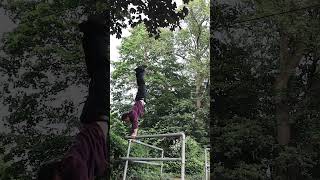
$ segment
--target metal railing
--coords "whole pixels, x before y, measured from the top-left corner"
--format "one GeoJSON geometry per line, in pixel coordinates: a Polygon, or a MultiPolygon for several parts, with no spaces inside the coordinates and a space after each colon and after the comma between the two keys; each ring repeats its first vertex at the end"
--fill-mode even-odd
{"type": "Polygon", "coordinates": [[[207,148],[206,146],[205,151],[205,167],[204,165],[205,173],[205,180],[209,180],[210,178],[210,157],[208,160],[208,152],[210,152],[210,148],[207,148]]]}
{"type": "Polygon", "coordinates": [[[123,180],[127,180],[126,179],[128,168],[128,163],[129,161],[137,163],[142,163],[152,165],[160,165],[161,167],[160,174],[161,172],[160,176],[162,175],[163,167],[163,161],[180,161],[181,163],[181,180],[185,180],[185,140],[186,142],[185,134],[182,132],[178,133],[161,134],[149,135],[143,135],[135,137],[135,139],[131,139],[130,135],[126,137],[128,140],[128,145],[127,156],[125,157],[121,157],[121,159],[126,161],[124,171],[123,180]],[[180,137],[181,141],[181,158],[165,158],[164,155],[164,150],[161,148],[145,143],[142,142],[136,139],[151,138],[160,138],[162,137],[180,137]],[[156,149],[161,151],[161,158],[154,158],[134,157],[130,157],[131,143],[135,143],[143,145],[151,148],[156,149]],[[153,161],[161,161],[161,163],[156,163],[153,161]]]}
{"type": "MultiPolygon", "coordinates": [[[[125,160],[126,160],[125,168],[124,173],[123,180],[127,179],[126,178],[128,167],[128,162],[129,160],[136,163],[140,163],[152,165],[159,165],[161,166],[160,175],[162,175],[163,163],[160,163],[148,162],[148,159],[151,159],[149,158],[145,158],[129,157],[131,148],[131,143],[135,143],[143,145],[151,148],[156,149],[161,151],[162,158],[163,158],[164,152],[164,150],[155,146],[145,143],[142,142],[134,139],[128,139],[129,143],[127,153],[127,157],[123,157],[120,159],[125,160]]],[[[158,158],[153,158],[156,159],[158,158]]],[[[154,161],[156,161],[155,159],[154,161]]]]}

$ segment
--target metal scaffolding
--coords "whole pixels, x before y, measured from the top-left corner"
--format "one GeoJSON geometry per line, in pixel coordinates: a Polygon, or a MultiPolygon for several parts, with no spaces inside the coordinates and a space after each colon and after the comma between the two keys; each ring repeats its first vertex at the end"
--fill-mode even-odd
{"type": "Polygon", "coordinates": [[[127,180],[126,179],[128,168],[128,162],[130,161],[136,163],[142,163],[152,165],[157,165],[161,166],[160,172],[161,174],[159,175],[162,175],[163,167],[163,161],[180,161],[181,163],[181,180],[185,180],[185,140],[186,142],[185,134],[182,132],[179,133],[160,134],[150,135],[145,135],[137,136],[134,140],[133,138],[132,140],[130,136],[125,137],[128,139],[128,145],[127,156],[125,157],[121,157],[122,160],[125,160],[125,166],[124,171],[123,180],[127,180]],[[181,157],[179,158],[165,158],[164,155],[164,150],[161,148],[145,143],[142,142],[136,139],[151,138],[160,138],[162,137],[180,137],[181,143],[181,157]],[[161,151],[161,158],[154,158],[134,157],[130,157],[131,143],[135,143],[139,144],[161,151]],[[159,161],[162,163],[157,163],[154,161],[159,161]]]}

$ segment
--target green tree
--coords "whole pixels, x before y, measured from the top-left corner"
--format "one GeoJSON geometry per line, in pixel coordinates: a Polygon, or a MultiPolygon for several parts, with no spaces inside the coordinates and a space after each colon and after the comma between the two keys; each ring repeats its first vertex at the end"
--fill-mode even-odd
{"type": "Polygon", "coordinates": [[[231,24],[236,20],[257,17],[308,5],[307,0],[298,4],[285,1],[280,2],[270,1],[266,2],[256,1],[247,4],[240,1],[234,4],[214,3],[212,10],[214,11],[212,45],[211,55],[212,61],[211,72],[213,107],[214,116],[212,120],[213,130],[211,136],[215,145],[213,157],[214,163],[214,176],[218,178],[231,179],[294,179],[316,179],[320,177],[315,173],[319,166],[318,159],[319,155],[318,124],[314,117],[318,116],[318,109],[313,106],[306,106],[318,101],[316,96],[310,97],[317,88],[318,67],[317,62],[316,43],[318,27],[314,20],[318,17],[318,10],[311,8],[278,16],[241,23],[231,24]],[[280,115],[288,114],[287,118],[281,117],[291,124],[290,128],[278,128],[280,115]],[[280,40],[287,39],[287,48],[282,49],[285,42],[280,40]],[[280,81],[285,88],[278,90],[280,81]],[[280,133],[282,138],[287,139],[281,142],[279,138],[280,133]],[[287,38],[283,38],[283,32],[287,33],[287,38]],[[283,53],[288,53],[288,57],[284,58],[283,53]],[[278,103],[281,98],[282,108],[278,103]],[[293,131],[289,137],[289,130],[293,131]]]}
{"type": "MultiPolygon", "coordinates": [[[[279,63],[279,72],[274,84],[275,98],[277,113],[278,129],[277,131],[279,144],[284,145],[288,145],[290,140],[290,129],[288,99],[288,95],[289,81],[292,76],[294,76],[295,70],[303,58],[304,54],[309,52],[310,48],[319,49],[318,43],[315,43],[314,39],[319,39],[318,33],[315,33],[320,29],[315,16],[316,10],[308,9],[289,14],[280,16],[271,19],[271,23],[275,25],[276,32],[279,33],[279,63]]],[[[308,0],[292,3],[289,1],[284,1],[280,2],[276,1],[261,2],[255,2],[255,7],[258,15],[291,10],[291,9],[309,6],[317,3],[317,1],[308,0]]]]}
{"type": "MultiPolygon", "coordinates": [[[[195,140],[201,139],[195,130],[195,127],[199,127],[198,122],[190,121],[197,112],[196,103],[190,99],[191,93],[194,86],[194,81],[190,81],[190,76],[186,73],[184,68],[187,63],[178,61],[176,54],[174,33],[165,29],[161,30],[160,38],[156,39],[149,37],[147,32],[144,26],[140,25],[132,29],[131,35],[123,39],[120,49],[120,60],[113,62],[114,68],[112,75],[112,93],[113,97],[112,110],[115,114],[111,128],[117,140],[128,134],[129,129],[122,124],[120,118],[121,114],[130,109],[134,94],[132,90],[136,88],[136,82],[133,70],[139,65],[143,64],[147,64],[146,80],[148,95],[146,101],[146,111],[144,116],[140,121],[140,127],[139,134],[154,134],[184,131],[189,137],[187,148],[188,155],[187,164],[187,171],[189,175],[199,175],[203,168],[203,155],[202,144],[195,140]],[[201,159],[197,158],[201,155],[201,159]]],[[[173,139],[164,140],[149,140],[148,142],[165,148],[165,157],[179,157],[179,147],[173,139]]],[[[137,176],[143,179],[142,175],[152,173],[139,166],[135,166],[130,173],[133,176],[137,176]]],[[[174,173],[179,172],[179,163],[169,163],[164,168],[166,172],[174,173]]],[[[145,149],[136,149],[135,154],[145,156],[152,153],[145,149]]],[[[116,172],[121,171],[123,167],[115,162],[114,167],[116,172]]],[[[204,134],[205,129],[197,129],[202,132],[199,134],[204,134]]],[[[121,155],[114,155],[115,158],[121,155]]],[[[122,155],[126,153],[122,151],[122,155]]]]}
{"type": "Polygon", "coordinates": [[[193,126],[195,131],[199,129],[197,137],[199,137],[198,141],[206,141],[204,137],[208,137],[209,128],[209,94],[208,90],[209,80],[209,57],[209,49],[210,45],[209,40],[210,33],[209,32],[209,3],[204,0],[197,0],[190,2],[188,6],[189,12],[188,16],[183,21],[185,27],[176,33],[175,39],[176,49],[176,54],[181,60],[185,62],[185,70],[189,72],[189,77],[195,89],[192,91],[191,98],[195,100],[197,111],[196,115],[192,118],[195,122],[193,126]]]}
{"type": "Polygon", "coordinates": [[[18,0],[16,1],[1,1],[0,6],[4,8],[10,16],[18,25],[13,31],[6,34],[3,39],[3,47],[5,55],[1,57],[0,70],[4,77],[1,101],[4,107],[8,109],[9,115],[1,117],[10,131],[0,140],[6,144],[14,145],[4,157],[5,162],[10,162],[6,171],[9,176],[16,179],[32,179],[37,171],[40,164],[48,160],[62,156],[69,146],[72,137],[76,134],[79,123],[78,118],[81,111],[86,92],[88,80],[85,70],[84,58],[81,48],[80,33],[77,26],[87,15],[95,13],[112,12],[111,21],[111,33],[120,35],[124,24],[122,18],[144,12],[149,18],[148,22],[138,18],[128,25],[144,22],[149,28],[149,33],[154,33],[158,27],[177,26],[178,21],[186,14],[186,8],[178,13],[172,1],[153,1],[149,3],[141,3],[137,1],[112,1],[110,5],[105,1],[98,1],[94,3],[84,0],[77,1],[73,0],[63,1],[59,0],[45,1],[36,1],[18,0]],[[154,17],[152,10],[164,8],[168,13],[161,18],[154,17]],[[129,6],[135,4],[137,9],[134,13],[129,6]],[[121,13],[116,8],[124,9],[121,13]],[[17,159],[16,163],[11,161],[17,159]]]}
{"type": "MultiPolygon", "coordinates": [[[[72,18],[78,23],[85,16],[97,13],[102,14],[105,18],[110,20],[109,24],[111,28],[111,34],[116,34],[119,39],[122,34],[122,29],[126,28],[129,26],[134,27],[140,23],[144,23],[150,35],[154,35],[158,36],[160,32],[158,28],[168,27],[172,30],[180,26],[180,20],[184,18],[188,13],[188,9],[184,7],[177,11],[177,4],[171,0],[153,0],[145,1],[129,0],[125,1],[119,0],[100,0],[92,2],[91,0],[60,0],[32,1],[17,0],[13,1],[4,1],[0,2],[0,7],[3,7],[11,13],[12,19],[16,22],[20,22],[27,13],[36,6],[49,6],[47,11],[37,18],[41,18],[48,15],[50,19],[55,16],[61,17],[62,21],[65,17],[72,18]]],[[[183,0],[183,4],[187,4],[190,0],[183,0]]]]}
{"type": "MultiPolygon", "coordinates": [[[[128,103],[125,107],[123,104],[123,99],[133,99],[131,94],[126,94],[124,93],[135,87],[135,79],[133,69],[140,64],[146,64],[148,67],[147,77],[148,99],[147,113],[145,118],[149,121],[142,121],[140,126],[154,127],[154,129],[162,129],[166,127],[171,132],[176,131],[182,128],[180,125],[181,121],[172,120],[169,112],[173,110],[179,112],[179,106],[183,101],[190,97],[190,85],[188,82],[186,77],[182,75],[182,65],[177,63],[175,55],[174,57],[173,36],[172,32],[164,30],[163,31],[159,40],[148,38],[148,35],[143,26],[140,26],[132,30],[132,35],[124,39],[120,50],[121,60],[118,62],[114,62],[115,66],[115,70],[113,74],[114,89],[112,91],[114,94],[114,102],[115,110],[121,113],[130,106],[128,103]],[[180,98],[180,102],[176,101],[180,98]],[[161,119],[156,117],[164,117],[161,119]],[[179,124],[171,124],[175,122],[179,124]],[[117,106],[122,106],[121,108],[117,106]]],[[[193,112],[192,111],[187,102],[180,105],[189,107],[185,111],[193,112]]]]}
{"type": "MultiPolygon", "coordinates": [[[[277,51],[278,55],[276,63],[278,64],[277,73],[274,82],[274,95],[276,115],[277,125],[277,140],[280,145],[290,146],[295,140],[291,139],[295,136],[291,131],[296,119],[293,112],[297,110],[293,105],[290,99],[294,93],[296,87],[293,85],[296,74],[296,70],[300,64],[306,62],[305,57],[306,54],[313,56],[313,59],[317,59],[319,44],[315,40],[319,39],[319,36],[317,32],[319,32],[318,17],[317,18],[318,10],[311,8],[295,12],[292,14],[286,14],[270,19],[270,23],[274,25],[275,32],[278,33],[277,38],[279,41],[277,51]]],[[[255,1],[254,6],[258,15],[263,14],[268,14],[273,12],[288,11],[295,8],[300,8],[316,4],[318,1],[301,1],[293,3],[290,1],[284,1],[280,2],[276,1],[260,2],[255,1]]],[[[294,163],[286,169],[283,169],[282,163],[278,168],[277,176],[283,179],[296,179],[300,175],[293,173],[300,166],[294,163]]]]}

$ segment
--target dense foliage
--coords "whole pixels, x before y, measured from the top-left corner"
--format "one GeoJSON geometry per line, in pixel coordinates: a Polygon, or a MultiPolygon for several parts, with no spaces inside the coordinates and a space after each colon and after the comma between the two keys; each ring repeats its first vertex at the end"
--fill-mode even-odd
{"type": "Polygon", "coordinates": [[[319,30],[319,8],[309,8],[280,15],[239,23],[245,20],[300,8],[316,4],[316,1],[237,1],[233,3],[224,3],[216,0],[211,7],[212,17],[211,28],[211,83],[212,111],[214,115],[211,122],[211,139],[214,146],[212,153],[213,160],[212,173],[213,178],[222,179],[319,179],[319,149],[320,145],[319,106],[315,105],[319,100],[319,96],[315,95],[319,92],[319,30]]]}
{"type": "MultiPolygon", "coordinates": [[[[40,164],[48,160],[61,157],[67,149],[72,141],[73,136],[78,132],[79,118],[87,92],[88,78],[85,72],[84,54],[82,50],[79,31],[77,25],[85,19],[88,14],[116,11],[117,16],[113,16],[111,21],[112,33],[122,35],[118,27],[122,27],[123,23],[117,24],[125,17],[139,13],[148,13],[151,8],[165,9],[170,15],[165,16],[165,19],[157,19],[151,18],[146,22],[142,19],[134,22],[144,22],[150,33],[154,33],[158,27],[173,27],[178,25],[178,21],[186,15],[187,10],[183,9],[178,13],[175,4],[171,1],[152,1],[142,4],[136,4],[137,11],[133,12],[129,5],[136,2],[112,1],[112,4],[102,1],[93,1],[58,0],[42,1],[17,0],[13,1],[1,1],[0,5],[4,8],[10,17],[17,25],[14,31],[4,34],[0,65],[1,87],[0,93],[1,111],[1,119],[5,124],[6,131],[1,133],[0,147],[2,160],[6,163],[1,168],[1,175],[9,179],[32,179],[37,171],[40,164]],[[117,8],[124,10],[118,12],[117,8]]],[[[132,25],[129,21],[127,25],[132,25]]]]}
{"type": "MultiPolygon", "coordinates": [[[[185,7],[177,9],[177,3],[171,0],[150,0],[146,1],[136,0],[98,0],[94,1],[90,0],[46,0],[36,1],[14,0],[12,1],[1,1],[0,6],[9,11],[12,18],[15,22],[20,22],[24,19],[29,21],[33,18],[41,18],[45,17],[47,24],[42,28],[48,28],[48,25],[52,26],[55,23],[49,22],[58,19],[61,21],[66,18],[71,19],[76,22],[80,22],[86,16],[92,14],[100,14],[110,21],[110,30],[111,34],[116,34],[119,39],[122,35],[122,29],[129,27],[134,27],[143,22],[146,26],[150,35],[154,35],[159,36],[159,28],[169,27],[172,30],[180,26],[180,20],[184,18],[188,13],[188,9],[185,7]],[[34,14],[30,14],[27,12],[34,9],[42,10],[43,11],[34,14]]],[[[181,0],[185,4],[189,3],[190,0],[181,0]]]]}
{"type": "MultiPolygon", "coordinates": [[[[129,134],[129,128],[122,123],[120,119],[122,113],[129,111],[133,102],[136,89],[136,83],[134,69],[139,65],[147,65],[146,80],[148,95],[146,101],[146,111],[144,116],[140,121],[140,125],[139,134],[151,134],[172,133],[184,131],[187,136],[186,159],[186,172],[189,179],[200,179],[203,177],[204,159],[204,146],[209,144],[208,131],[209,117],[209,102],[207,84],[209,76],[209,70],[208,66],[209,60],[209,11],[208,4],[201,0],[195,1],[189,3],[189,13],[184,22],[187,25],[180,31],[172,32],[166,29],[161,29],[160,38],[156,39],[149,37],[145,27],[141,25],[131,30],[131,35],[123,39],[119,49],[120,53],[120,59],[113,62],[114,68],[112,75],[112,117],[111,132],[113,132],[111,138],[117,140],[112,143],[112,159],[114,159],[112,173],[112,177],[116,178],[122,175],[123,167],[124,163],[118,160],[120,156],[126,156],[127,143],[124,136],[129,134]]],[[[129,176],[133,178],[144,179],[156,178],[160,175],[159,168],[145,165],[137,165],[129,164],[129,176]]],[[[179,157],[180,149],[179,140],[170,139],[152,139],[143,141],[164,148],[165,153],[165,157],[179,157]]],[[[159,152],[158,154],[142,146],[134,146],[132,155],[143,157],[159,157],[159,152]]],[[[165,163],[164,172],[172,177],[179,177],[180,167],[180,163],[165,163]]]]}
{"type": "MultiPolygon", "coordinates": [[[[86,86],[88,82],[84,69],[84,63],[80,40],[80,35],[76,26],[82,18],[93,11],[105,11],[108,5],[103,3],[91,4],[84,1],[9,1],[1,4],[10,14],[12,19],[18,24],[17,28],[4,37],[4,51],[5,55],[1,57],[1,75],[6,81],[1,82],[3,86],[1,100],[8,113],[2,116],[8,131],[3,134],[1,140],[1,153],[3,157],[1,163],[1,175],[7,179],[32,179],[40,164],[48,160],[61,157],[70,144],[79,124],[78,119],[86,93],[86,86]]],[[[183,67],[183,63],[178,63],[174,52],[183,50],[174,47],[175,39],[182,42],[192,38],[192,34],[184,33],[179,39],[171,32],[164,29],[158,41],[149,37],[149,33],[157,34],[159,27],[170,26],[171,30],[179,24],[179,19],[183,18],[187,12],[186,8],[182,8],[180,12],[175,13],[175,4],[170,1],[152,1],[147,4],[134,4],[138,7],[136,11],[129,7],[130,2],[114,1],[112,7],[124,9],[124,11],[117,11],[115,18],[110,20],[114,23],[112,32],[121,35],[120,29],[124,27],[124,23],[116,24],[116,20],[121,21],[131,13],[132,15],[144,13],[150,18],[146,21],[142,19],[129,22],[129,25],[137,26],[142,20],[146,26],[139,26],[134,30],[141,34],[139,41],[124,40],[130,44],[123,44],[122,56],[135,57],[123,68],[132,69],[134,65],[141,63],[139,55],[143,55],[144,48],[135,46],[142,45],[149,49],[148,60],[148,83],[153,85],[149,87],[150,97],[147,101],[149,105],[144,119],[149,119],[141,122],[141,133],[164,133],[180,131],[185,131],[188,136],[187,153],[187,173],[196,176],[202,172],[203,160],[203,145],[208,143],[206,128],[208,109],[208,97],[206,91],[201,96],[201,107],[196,107],[194,99],[190,99],[192,90],[196,88],[194,76],[199,82],[209,78],[191,71],[192,67],[183,67]],[[150,8],[169,11],[160,18],[154,16],[150,8]],[[141,51],[136,53],[129,51],[130,47],[141,51]],[[151,65],[155,61],[160,62],[151,65]]],[[[119,112],[123,112],[127,104],[123,103],[113,106],[112,119],[111,144],[114,161],[126,150],[126,142],[123,138],[128,132],[118,120],[119,112]]],[[[166,141],[162,140],[153,143],[157,145],[167,147],[169,157],[178,155],[176,141],[172,140],[166,141]]],[[[132,87],[133,77],[126,82],[126,76],[130,77],[131,73],[117,67],[118,78],[122,77],[127,89],[132,87]]],[[[167,173],[176,173],[180,166],[175,163],[166,165],[167,173]]],[[[202,42],[208,46],[208,35],[203,31],[204,36],[199,36],[202,42]]],[[[142,169],[138,167],[132,171],[150,178],[155,169],[150,170],[151,175],[138,173],[142,169]]],[[[138,156],[146,153],[145,149],[137,147],[134,153],[138,156]]],[[[119,168],[113,168],[114,172],[122,170],[122,165],[118,162],[119,168]]],[[[208,52],[200,62],[208,62],[208,52]]],[[[191,49],[184,49],[186,54],[192,55],[191,49]]],[[[189,58],[189,62],[197,65],[196,61],[189,58]]],[[[117,93],[121,95],[126,91],[119,92],[115,90],[115,98],[117,93]]],[[[200,50],[208,51],[208,47],[200,50]]],[[[133,4],[139,1],[132,1],[133,4]]]]}

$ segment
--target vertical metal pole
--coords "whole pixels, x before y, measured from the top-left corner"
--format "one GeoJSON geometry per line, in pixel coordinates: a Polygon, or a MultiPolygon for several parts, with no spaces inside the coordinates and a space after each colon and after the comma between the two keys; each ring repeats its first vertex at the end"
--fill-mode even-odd
{"type": "MultiPolygon", "coordinates": [[[[125,167],[124,171],[123,180],[126,180],[126,176],[128,167],[128,160],[126,160],[125,167]]],[[[133,140],[129,139],[128,142],[127,159],[128,158],[129,158],[131,146],[131,141],[133,140]]]]}
{"type": "Polygon", "coordinates": [[[207,150],[205,147],[205,180],[208,180],[207,165],[207,150]]]}
{"type": "MultiPolygon", "coordinates": [[[[162,178],[163,166],[163,161],[161,161],[161,165],[160,174],[160,178],[162,178]]],[[[164,151],[162,150],[161,158],[164,158],[164,151]]]]}
{"type": "Polygon", "coordinates": [[[210,149],[211,148],[207,148],[205,149],[206,161],[206,180],[210,180],[210,151],[209,153],[210,149]],[[208,157],[209,155],[209,159],[208,157]]]}
{"type": "Polygon", "coordinates": [[[204,166],[204,173],[205,173],[203,177],[203,180],[207,180],[206,177],[206,166],[204,166]]]}
{"type": "Polygon", "coordinates": [[[184,180],[185,178],[185,134],[182,134],[181,140],[182,138],[182,143],[181,152],[182,150],[181,155],[181,180],[184,180]]]}

